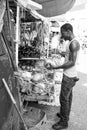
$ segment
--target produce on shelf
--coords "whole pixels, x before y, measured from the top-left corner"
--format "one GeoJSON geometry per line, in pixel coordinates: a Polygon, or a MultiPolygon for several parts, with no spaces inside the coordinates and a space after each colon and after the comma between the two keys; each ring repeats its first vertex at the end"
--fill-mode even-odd
{"type": "Polygon", "coordinates": [[[57,72],[59,71],[50,70],[46,69],[46,64],[49,63],[56,67],[56,66],[63,64],[64,60],[62,60],[61,56],[57,54],[56,55],[54,50],[54,52],[50,54],[50,48],[49,43],[50,45],[49,36],[49,28],[48,24],[41,22],[38,22],[34,23],[22,23],[21,26],[21,43],[19,46],[19,66],[20,70],[14,74],[16,75],[14,76],[18,77],[20,85],[20,91],[22,100],[31,101],[37,101],[54,102],[55,100],[55,95],[57,95],[57,96],[59,95],[54,93],[58,92],[60,87],[59,86],[56,90],[55,84],[61,84],[62,78],[62,71],[57,72]]]}

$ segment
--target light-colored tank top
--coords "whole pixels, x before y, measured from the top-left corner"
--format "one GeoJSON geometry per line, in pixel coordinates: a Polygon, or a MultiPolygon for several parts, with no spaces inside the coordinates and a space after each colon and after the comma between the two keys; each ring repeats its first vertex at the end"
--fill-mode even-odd
{"type": "MultiPolygon", "coordinates": [[[[77,52],[77,56],[76,60],[75,65],[67,69],[64,69],[64,74],[67,76],[72,78],[73,77],[77,77],[77,65],[78,59],[79,51],[77,52]]],[[[65,63],[68,62],[69,58],[69,54],[70,50],[69,47],[72,41],[77,40],[75,38],[73,39],[69,42],[67,42],[66,49],[65,63]]]]}

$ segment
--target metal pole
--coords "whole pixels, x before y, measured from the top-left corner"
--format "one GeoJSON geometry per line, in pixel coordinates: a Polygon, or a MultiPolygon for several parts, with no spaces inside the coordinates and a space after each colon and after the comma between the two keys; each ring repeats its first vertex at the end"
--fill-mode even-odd
{"type": "Polygon", "coordinates": [[[20,36],[19,38],[20,35],[19,34],[20,24],[19,26],[20,20],[20,9],[19,5],[17,5],[17,9],[16,22],[16,55],[15,53],[16,57],[15,55],[16,61],[16,65],[18,68],[18,50],[19,42],[20,36]]]}

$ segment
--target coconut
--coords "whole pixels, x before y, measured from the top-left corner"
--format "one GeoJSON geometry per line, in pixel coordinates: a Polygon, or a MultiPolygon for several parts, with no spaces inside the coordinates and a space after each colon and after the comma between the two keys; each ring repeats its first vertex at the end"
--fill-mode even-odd
{"type": "Polygon", "coordinates": [[[41,73],[36,73],[32,76],[32,80],[36,82],[37,82],[43,79],[44,75],[41,73]]]}

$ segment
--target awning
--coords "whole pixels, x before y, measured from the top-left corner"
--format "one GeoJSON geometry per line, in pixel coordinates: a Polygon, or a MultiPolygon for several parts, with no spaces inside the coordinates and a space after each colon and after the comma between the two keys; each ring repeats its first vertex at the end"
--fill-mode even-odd
{"type": "MultiPolygon", "coordinates": [[[[33,7],[33,9],[35,9],[35,7],[37,7],[36,10],[38,10],[38,12],[40,15],[44,17],[54,17],[54,16],[59,16],[67,12],[67,11],[69,11],[73,6],[75,2],[75,1],[77,1],[77,0],[32,0],[33,2],[36,2],[37,4],[34,4],[34,6],[33,6],[30,4],[31,5],[31,8],[30,9],[33,7]],[[42,9],[41,8],[37,8],[39,7],[42,6],[42,9]],[[38,5],[38,6],[35,6],[35,5],[38,5]],[[39,11],[38,9],[40,9],[39,11]]],[[[9,0],[10,6],[14,13],[14,15],[16,17],[16,4],[15,4],[15,0],[9,0]]],[[[29,8],[27,5],[30,5],[28,3],[29,0],[26,0],[27,2],[24,1],[24,0],[17,0],[17,1],[24,6],[25,8],[29,8]],[[24,4],[23,4],[24,3],[24,4]]],[[[36,13],[35,14],[36,14],[36,13]]],[[[31,19],[31,18],[30,19],[31,19]]]]}
{"type": "Polygon", "coordinates": [[[39,13],[44,16],[47,17],[57,16],[65,13],[72,8],[76,0],[32,0],[42,5],[43,9],[42,7],[42,10],[38,10],[39,13]]]}

